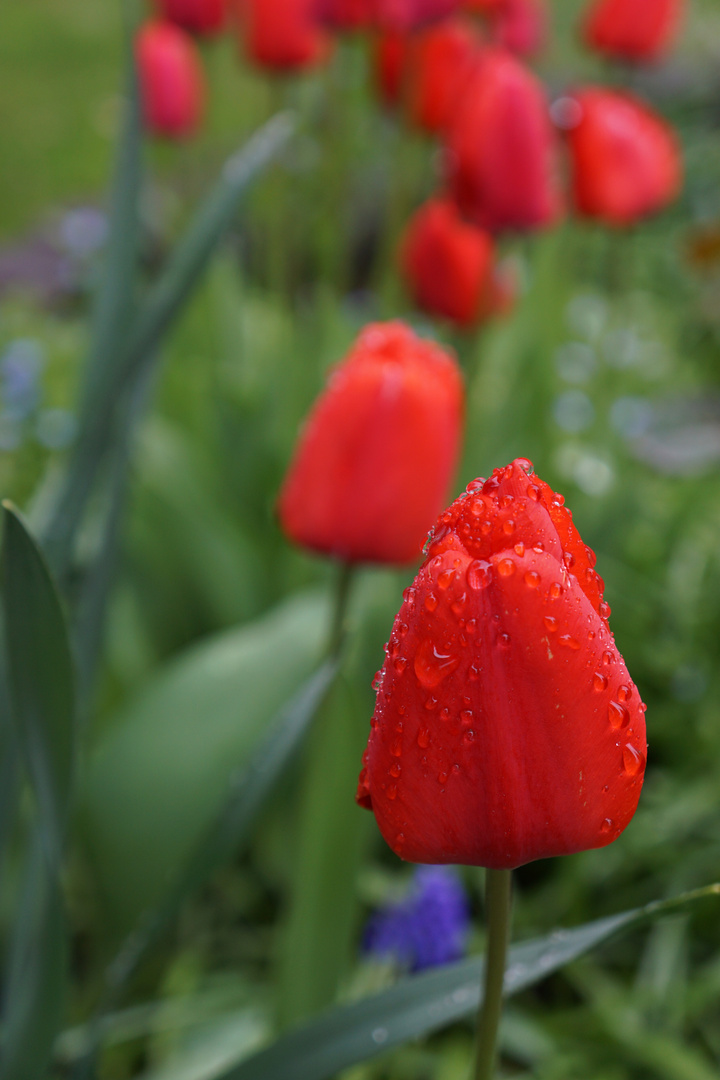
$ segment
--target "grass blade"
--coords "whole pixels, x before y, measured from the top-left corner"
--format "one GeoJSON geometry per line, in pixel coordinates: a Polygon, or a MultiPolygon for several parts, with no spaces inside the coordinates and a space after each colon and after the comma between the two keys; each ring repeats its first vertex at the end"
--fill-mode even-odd
{"type": "Polygon", "coordinates": [[[23,751],[40,810],[40,822],[50,859],[58,867],[70,796],[75,753],[74,678],[66,624],[56,589],[41,553],[18,512],[9,502],[3,502],[4,533],[0,574],[1,578],[9,693],[17,741],[23,751]]]}
{"type": "MultiPolygon", "coordinates": [[[[474,1014],[479,1007],[484,961],[479,957],[403,980],[390,989],[352,1004],[333,1009],[312,1022],[282,1037],[269,1047],[216,1076],[216,1080],[325,1080],[340,1071],[411,1039],[429,1034],[455,1021],[474,1014]]],[[[714,884],[666,901],[659,901],[568,930],[561,930],[542,938],[519,944],[511,949],[505,975],[504,993],[508,996],[527,988],[585,953],[621,930],[662,914],[683,908],[705,897],[720,895],[720,884],[714,884]]]]}

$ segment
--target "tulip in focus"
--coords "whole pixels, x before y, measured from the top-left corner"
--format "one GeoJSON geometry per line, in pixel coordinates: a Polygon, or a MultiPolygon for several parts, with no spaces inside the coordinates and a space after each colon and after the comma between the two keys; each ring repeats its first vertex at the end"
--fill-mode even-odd
{"type": "Polygon", "coordinates": [[[476,482],[441,515],[430,538],[426,558],[398,613],[376,683],[377,699],[357,800],[373,810],[387,844],[402,858],[421,863],[459,863],[507,870],[537,859],[605,846],[617,838],[631,820],[639,799],[646,759],[644,706],[613,639],[593,551],[582,542],[562,497],[531,473],[531,464],[522,458],[476,482]]]}
{"type": "Polygon", "coordinates": [[[461,436],[463,405],[463,381],[454,357],[436,343],[418,338],[408,327],[398,321],[367,326],[343,362],[335,369],[306,423],[279,497],[279,519],[286,534],[298,544],[348,562],[408,563],[418,559],[429,528],[443,503],[456,468],[461,436]]]}
{"type": "Polygon", "coordinates": [[[578,111],[576,122],[566,131],[571,160],[573,201],[578,210],[588,216],[599,218],[609,224],[623,226],[660,210],[677,196],[682,184],[682,164],[679,144],[670,125],[641,101],[630,94],[599,88],[585,88],[572,96],[578,111]]]}
{"type": "Polygon", "coordinates": [[[446,318],[461,326],[469,326],[511,306],[512,300],[498,276],[495,264],[495,242],[490,234],[462,220],[451,200],[433,199],[424,204],[410,221],[401,244],[401,266],[411,291],[419,307],[431,314],[446,318]]]}
{"type": "Polygon", "coordinates": [[[460,19],[452,19],[440,23],[416,34],[409,40],[405,62],[405,89],[408,114],[414,124],[431,134],[443,130],[452,118],[457,102],[465,87],[481,44],[481,39],[471,24],[460,19]]]}
{"type": "Polygon", "coordinates": [[[596,0],[588,12],[583,28],[583,37],[588,46],[608,56],[628,61],[644,62],[657,60],[670,48],[676,38],[684,5],[682,0],[596,0]]]}
{"type": "Polygon", "coordinates": [[[210,35],[219,33],[225,26],[227,14],[227,5],[226,0],[155,0],[159,16],[166,20],[174,23],[192,33],[203,35],[210,35]]]}
{"type": "Polygon", "coordinates": [[[243,0],[241,24],[241,33],[248,56],[259,66],[279,71],[294,71],[314,66],[326,59],[331,51],[331,38],[320,26],[315,7],[315,0],[243,0]]]}
{"type": "Polygon", "coordinates": [[[145,123],[150,133],[175,139],[185,138],[194,134],[200,123],[204,108],[205,82],[198,51],[192,38],[181,28],[169,22],[148,21],[140,28],[135,42],[143,115],[145,123]]]}
{"type": "Polygon", "coordinates": [[[559,215],[560,203],[556,172],[556,140],[548,115],[548,105],[542,84],[521,62],[505,50],[497,48],[483,51],[466,85],[447,136],[447,168],[450,191],[462,213],[479,226],[492,232],[535,229],[552,223],[559,215]]]}

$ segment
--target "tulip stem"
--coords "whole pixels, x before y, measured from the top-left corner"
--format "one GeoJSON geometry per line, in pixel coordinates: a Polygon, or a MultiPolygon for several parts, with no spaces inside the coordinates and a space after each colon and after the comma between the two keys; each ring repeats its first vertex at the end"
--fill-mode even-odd
{"type": "Polygon", "coordinates": [[[338,574],[333,592],[333,605],[327,651],[329,659],[335,659],[339,657],[343,646],[346,628],[347,610],[354,568],[352,563],[342,561],[338,567],[338,574]]]}
{"type": "Polygon", "coordinates": [[[502,995],[507,952],[510,935],[511,907],[511,870],[486,869],[486,894],[487,945],[486,954],[484,992],[479,1011],[477,1047],[474,1080],[492,1080],[496,1056],[497,1035],[502,1008],[502,995]]]}

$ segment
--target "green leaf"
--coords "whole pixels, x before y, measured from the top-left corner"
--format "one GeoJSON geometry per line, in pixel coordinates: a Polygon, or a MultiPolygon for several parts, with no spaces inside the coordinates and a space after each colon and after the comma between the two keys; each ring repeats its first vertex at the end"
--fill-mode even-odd
{"type": "MultiPolygon", "coordinates": [[[[214,1080],[323,1080],[344,1069],[412,1039],[427,1035],[453,1022],[475,1013],[479,1007],[484,961],[479,957],[403,980],[390,989],[352,1004],[333,1009],[312,1022],[286,1035],[264,1050],[216,1076],[214,1080]]],[[[650,918],[685,907],[705,897],[720,895],[720,884],[714,884],[665,901],[659,901],[568,930],[559,930],[545,937],[516,945],[510,951],[505,976],[505,995],[512,995],[538,982],[618,932],[650,918]]]]}
{"type": "Polygon", "coordinates": [[[268,724],[316,666],[324,646],[329,612],[327,597],[316,593],[295,597],[253,624],[219,634],[192,648],[170,664],[123,711],[92,754],[86,771],[83,804],[86,833],[105,895],[121,923],[133,922],[142,911],[159,903],[171,882],[218,814],[233,775],[241,776],[266,732],[268,724]]]}
{"type": "Polygon", "coordinates": [[[71,554],[73,539],[95,482],[99,466],[115,436],[117,404],[136,382],[147,377],[147,369],[156,366],[160,345],[199,281],[212,255],[233,219],[240,198],[254,178],[267,167],[285,145],[293,130],[293,122],[289,114],[278,114],[253,136],[245,146],[226,162],[219,179],[174,250],[165,269],[151,289],[126,337],[110,377],[103,381],[103,395],[93,395],[94,410],[84,417],[62,490],[45,534],[53,564],[58,573],[64,573],[71,554]]]}
{"type": "Polygon", "coordinates": [[[0,573],[1,577],[9,693],[17,740],[23,751],[37,798],[47,852],[58,866],[70,797],[75,756],[74,677],[66,624],[55,587],[41,553],[17,510],[6,501],[3,505],[4,535],[0,573]]]}
{"type": "Polygon", "coordinates": [[[10,943],[7,971],[3,990],[5,1004],[1,1070],[3,1080],[40,1080],[46,1073],[55,1039],[63,1017],[67,961],[67,939],[59,880],[47,860],[42,825],[38,824],[26,858],[26,867],[10,943]]]}

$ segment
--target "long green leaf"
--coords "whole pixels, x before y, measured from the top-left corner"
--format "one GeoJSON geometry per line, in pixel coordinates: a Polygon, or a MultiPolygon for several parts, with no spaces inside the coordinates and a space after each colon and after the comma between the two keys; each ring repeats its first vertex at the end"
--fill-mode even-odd
{"type": "Polygon", "coordinates": [[[67,960],[67,939],[59,880],[47,859],[42,823],[38,823],[26,857],[26,867],[10,943],[7,972],[3,989],[3,1038],[0,1074],[4,1080],[41,1080],[46,1074],[54,1043],[63,1018],[67,960]]]}
{"type": "Polygon", "coordinates": [[[279,114],[255,134],[248,144],[228,160],[215,187],[204,202],[171,256],[166,268],[152,288],[124,342],[122,353],[113,367],[112,376],[104,382],[102,398],[94,401],[95,408],[82,427],[75,445],[63,488],[45,534],[47,549],[57,573],[64,573],[71,555],[72,543],[96,478],[98,468],[114,438],[117,405],[146,367],[152,367],[157,360],[159,346],[200,279],[212,255],[233,219],[240,198],[254,178],[267,167],[287,143],[295,125],[290,114],[279,114]]]}
{"type": "MultiPolygon", "coordinates": [[[[480,957],[405,979],[392,988],[352,1004],[333,1009],[316,1020],[286,1035],[264,1050],[216,1076],[215,1080],[325,1080],[341,1070],[405,1042],[431,1033],[453,1022],[475,1013],[479,1006],[484,962],[480,957]]],[[[517,945],[511,949],[505,975],[504,994],[512,995],[536,983],[620,931],[648,919],[689,905],[705,897],[720,895],[720,884],[714,884],[665,901],[659,901],[568,930],[559,930],[545,937],[517,945]]]]}
{"type": "Polygon", "coordinates": [[[43,833],[48,853],[55,865],[59,865],[62,840],[70,797],[75,752],[74,677],[66,624],[56,589],[42,555],[20,515],[10,503],[3,502],[4,535],[0,572],[2,592],[9,694],[17,740],[23,751],[38,802],[43,833]]]}

